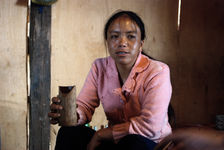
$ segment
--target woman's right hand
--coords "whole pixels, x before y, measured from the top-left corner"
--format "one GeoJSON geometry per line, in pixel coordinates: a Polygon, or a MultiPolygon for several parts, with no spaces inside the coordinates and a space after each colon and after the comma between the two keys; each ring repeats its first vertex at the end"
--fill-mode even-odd
{"type": "Polygon", "coordinates": [[[63,108],[60,104],[60,99],[57,97],[53,97],[52,100],[52,102],[50,106],[50,111],[52,111],[48,113],[48,115],[50,119],[50,123],[53,124],[57,124],[58,122],[58,118],[60,117],[60,113],[59,112],[61,111],[58,111],[63,109],[63,108]]]}

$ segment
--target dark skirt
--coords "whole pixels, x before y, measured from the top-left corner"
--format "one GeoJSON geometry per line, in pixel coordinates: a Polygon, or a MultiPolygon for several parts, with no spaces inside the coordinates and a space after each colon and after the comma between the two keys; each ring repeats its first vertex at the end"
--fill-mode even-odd
{"type": "MultiPolygon", "coordinates": [[[[58,133],[56,143],[55,150],[86,150],[88,144],[93,136],[95,132],[95,130],[85,126],[76,126],[74,127],[61,127],[58,133]]],[[[100,144],[96,149],[97,150],[147,150],[153,150],[156,145],[156,143],[143,136],[135,134],[129,134],[121,139],[117,144],[114,143],[109,141],[105,141],[100,144]]]]}

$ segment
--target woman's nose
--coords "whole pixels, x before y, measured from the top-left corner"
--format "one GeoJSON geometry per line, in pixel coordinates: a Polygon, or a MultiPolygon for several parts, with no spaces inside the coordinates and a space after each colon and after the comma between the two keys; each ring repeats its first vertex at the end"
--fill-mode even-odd
{"type": "Polygon", "coordinates": [[[121,37],[119,44],[119,47],[127,47],[127,42],[128,44],[126,37],[121,37]]]}

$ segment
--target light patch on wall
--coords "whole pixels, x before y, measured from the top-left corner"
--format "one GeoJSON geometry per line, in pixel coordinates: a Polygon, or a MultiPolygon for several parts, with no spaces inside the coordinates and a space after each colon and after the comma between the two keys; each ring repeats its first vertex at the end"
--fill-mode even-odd
{"type": "Polygon", "coordinates": [[[180,23],[181,19],[181,0],[179,0],[178,7],[178,13],[177,24],[177,28],[178,32],[180,29],[180,25],[181,21],[180,23]]]}
{"type": "MultiPolygon", "coordinates": [[[[26,129],[27,135],[27,149],[29,149],[29,140],[30,134],[29,136],[30,130],[29,131],[30,125],[30,114],[29,116],[30,112],[29,114],[30,110],[29,104],[30,90],[30,63],[29,50],[28,50],[27,51],[26,66],[27,78],[26,76],[27,80],[27,100],[28,98],[27,111],[28,112],[27,115],[26,123],[27,129],[26,127],[27,131],[26,129]]],[[[27,25],[26,29],[27,37],[27,42],[28,44],[29,35],[30,37],[30,14],[31,4],[31,0],[28,0],[27,3],[28,7],[27,5],[27,22],[26,27],[27,25]]],[[[28,46],[27,44],[27,50],[28,48],[28,46]]]]}

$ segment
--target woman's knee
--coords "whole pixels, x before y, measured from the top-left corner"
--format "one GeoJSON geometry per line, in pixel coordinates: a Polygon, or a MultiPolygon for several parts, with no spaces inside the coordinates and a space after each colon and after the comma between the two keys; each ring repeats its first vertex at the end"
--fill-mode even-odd
{"type": "Polygon", "coordinates": [[[94,130],[90,128],[83,125],[78,125],[80,126],[65,127],[61,127],[58,132],[58,135],[56,136],[61,136],[65,137],[69,136],[67,137],[73,136],[71,137],[78,136],[80,139],[80,136],[90,136],[94,134],[95,132],[94,130]]]}
{"type": "Polygon", "coordinates": [[[149,150],[153,150],[156,145],[157,144],[153,141],[141,135],[135,134],[130,134],[126,136],[121,139],[118,143],[118,145],[120,148],[121,149],[138,150],[145,150],[145,149],[149,150]]]}
{"type": "Polygon", "coordinates": [[[81,126],[65,127],[61,127],[58,132],[56,143],[56,148],[54,149],[59,150],[70,149],[80,147],[80,149],[83,149],[83,147],[85,148],[88,143],[91,139],[95,132],[94,130],[88,127],[83,126],[79,125],[81,126]]]}

